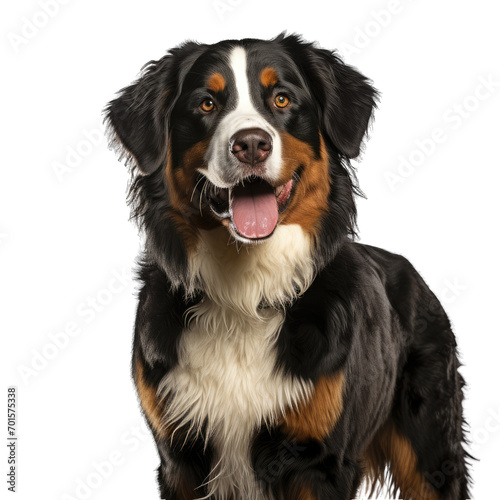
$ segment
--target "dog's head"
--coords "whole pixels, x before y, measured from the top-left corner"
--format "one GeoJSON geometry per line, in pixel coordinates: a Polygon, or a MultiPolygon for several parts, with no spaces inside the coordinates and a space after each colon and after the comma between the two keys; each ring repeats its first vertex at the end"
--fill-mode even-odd
{"type": "Polygon", "coordinates": [[[375,104],[376,93],[365,77],[344,63],[333,53],[303,42],[299,37],[281,35],[273,40],[227,40],[214,45],[202,45],[190,42],[171,51],[159,61],[150,62],[136,82],[122,91],[106,108],[106,118],[120,149],[135,166],[136,179],[132,189],[137,203],[136,209],[146,228],[150,249],[164,260],[166,255],[180,254],[195,247],[198,229],[212,229],[223,224],[234,238],[245,244],[253,244],[271,237],[279,224],[299,224],[315,241],[319,261],[324,261],[334,252],[338,242],[352,230],[355,222],[354,187],[349,171],[349,159],[357,156],[375,104]]]}

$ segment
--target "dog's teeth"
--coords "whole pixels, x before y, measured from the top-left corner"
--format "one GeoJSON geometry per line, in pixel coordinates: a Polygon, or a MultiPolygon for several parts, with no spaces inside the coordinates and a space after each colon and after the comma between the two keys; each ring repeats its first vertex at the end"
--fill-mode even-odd
{"type": "Polygon", "coordinates": [[[282,185],[277,188],[276,188],[275,192],[276,196],[279,196],[282,191],[283,190],[285,185],[282,185]]]}

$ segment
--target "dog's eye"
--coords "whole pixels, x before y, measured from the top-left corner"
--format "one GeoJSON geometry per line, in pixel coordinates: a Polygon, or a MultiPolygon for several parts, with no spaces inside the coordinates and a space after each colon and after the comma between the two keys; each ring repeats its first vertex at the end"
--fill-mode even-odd
{"type": "Polygon", "coordinates": [[[215,104],[213,100],[211,99],[205,99],[201,104],[200,106],[201,110],[208,113],[214,110],[215,108],[215,104]]]}
{"type": "Polygon", "coordinates": [[[288,106],[290,102],[289,99],[289,98],[282,94],[278,94],[275,98],[274,103],[276,107],[280,108],[284,108],[288,106]]]}

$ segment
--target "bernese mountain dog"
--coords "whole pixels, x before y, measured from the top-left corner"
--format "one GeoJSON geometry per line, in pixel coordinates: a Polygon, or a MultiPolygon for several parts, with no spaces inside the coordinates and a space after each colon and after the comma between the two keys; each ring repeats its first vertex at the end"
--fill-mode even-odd
{"type": "Polygon", "coordinates": [[[455,341],[446,312],[406,258],[354,241],[356,217],[355,196],[359,192],[349,160],[358,157],[378,96],[370,81],[332,52],[307,43],[298,36],[282,34],[271,40],[227,40],[211,45],[187,42],[146,65],[137,81],[120,91],[104,110],[112,145],[131,167],[130,204],[146,239],[140,262],[140,289],[133,347],[133,375],[143,412],[155,439],[161,461],[158,477],[161,499],[268,500],[345,500],[355,498],[365,477],[376,486],[384,482],[404,499],[459,500],[469,498],[468,458],[462,408],[464,382],[460,374],[455,341]]]}

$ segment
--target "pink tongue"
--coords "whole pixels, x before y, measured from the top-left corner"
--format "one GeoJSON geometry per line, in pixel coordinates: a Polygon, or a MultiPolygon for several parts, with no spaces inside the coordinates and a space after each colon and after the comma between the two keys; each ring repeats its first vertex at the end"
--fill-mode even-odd
{"type": "Polygon", "coordinates": [[[274,190],[270,185],[265,182],[259,181],[248,183],[243,186],[238,186],[233,189],[231,206],[232,210],[232,220],[239,234],[247,238],[252,239],[267,237],[272,233],[276,226],[278,219],[278,207],[274,190]]]}

